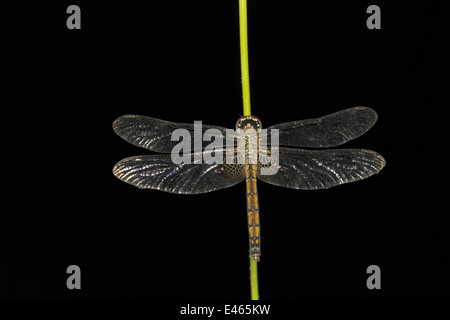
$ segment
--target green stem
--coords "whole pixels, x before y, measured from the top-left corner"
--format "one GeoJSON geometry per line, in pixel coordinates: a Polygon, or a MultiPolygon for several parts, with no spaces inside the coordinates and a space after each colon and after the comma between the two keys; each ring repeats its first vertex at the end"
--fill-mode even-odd
{"type": "MultiPolygon", "coordinates": [[[[239,0],[239,11],[240,33],[240,42],[241,64],[242,87],[243,99],[243,116],[251,116],[250,97],[249,70],[248,55],[247,25],[247,5],[246,0],[239,0]]],[[[253,300],[259,300],[258,281],[257,265],[257,261],[253,261],[252,257],[250,255],[250,276],[251,298],[253,300]]]]}
{"type": "Polygon", "coordinates": [[[254,300],[259,300],[258,280],[257,263],[257,261],[254,261],[250,255],[250,274],[251,294],[251,299],[254,300]]]}
{"type": "Polygon", "coordinates": [[[241,64],[241,69],[243,101],[243,115],[247,116],[251,115],[250,98],[249,70],[248,55],[247,25],[247,5],[246,0],[239,0],[239,11],[240,33],[240,42],[241,64]]]}

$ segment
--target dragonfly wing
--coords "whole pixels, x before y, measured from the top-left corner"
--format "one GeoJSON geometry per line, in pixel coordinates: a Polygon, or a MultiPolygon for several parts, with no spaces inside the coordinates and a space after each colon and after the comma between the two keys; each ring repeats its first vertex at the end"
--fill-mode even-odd
{"type": "Polygon", "coordinates": [[[200,130],[196,129],[193,124],[176,123],[149,117],[137,115],[125,115],[116,119],[113,124],[114,131],[122,138],[133,145],[161,153],[170,153],[175,145],[179,144],[179,140],[175,141],[171,141],[172,133],[177,129],[185,129],[189,132],[191,139],[191,151],[199,151],[205,148],[211,141],[203,141],[203,135],[207,129],[217,129],[221,133],[220,137],[224,140],[226,127],[206,125],[202,124],[200,130]],[[195,134],[199,136],[202,141],[201,149],[195,150],[193,146],[195,134]]]}
{"type": "MultiPolygon", "coordinates": [[[[381,155],[373,151],[360,149],[309,150],[286,148],[280,147],[278,157],[273,156],[272,163],[277,166],[277,170],[275,174],[269,175],[258,175],[259,179],[270,184],[295,189],[309,190],[320,189],[326,189],[335,186],[360,180],[367,178],[379,172],[385,166],[385,160],[381,155]]],[[[269,163],[266,159],[265,163],[269,163]]]]}
{"type": "Polygon", "coordinates": [[[235,170],[230,166],[214,163],[209,165],[203,161],[193,161],[189,164],[184,163],[180,164],[174,164],[170,155],[144,155],[126,158],[120,161],[114,166],[113,171],[114,175],[123,181],[139,188],[143,188],[154,189],[172,193],[185,194],[198,194],[205,193],[230,187],[242,181],[244,178],[243,170],[235,170]]]}
{"type": "Polygon", "coordinates": [[[320,118],[303,120],[288,122],[267,127],[268,137],[270,137],[270,129],[279,129],[279,145],[284,146],[309,147],[314,148],[325,148],[337,146],[360,136],[366,132],[373,126],[377,119],[377,114],[373,109],[365,107],[354,107],[337,112],[320,118]]]}

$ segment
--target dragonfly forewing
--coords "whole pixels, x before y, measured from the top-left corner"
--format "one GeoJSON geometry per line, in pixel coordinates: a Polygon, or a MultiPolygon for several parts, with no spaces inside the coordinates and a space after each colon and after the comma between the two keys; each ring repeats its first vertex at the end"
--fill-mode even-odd
{"type": "Polygon", "coordinates": [[[270,144],[270,135],[271,129],[279,129],[279,146],[291,146],[313,148],[327,148],[337,146],[345,143],[360,136],[366,132],[374,125],[377,120],[377,114],[373,109],[365,107],[354,107],[330,114],[323,117],[312,119],[293,121],[274,125],[267,128],[268,135],[266,141],[270,144]]]}
{"type": "Polygon", "coordinates": [[[170,153],[180,141],[171,141],[172,133],[178,129],[185,129],[189,133],[191,146],[190,148],[191,152],[198,151],[203,150],[211,141],[203,141],[203,137],[206,130],[211,129],[216,129],[222,133],[215,138],[225,139],[226,135],[225,127],[207,125],[203,124],[198,128],[193,124],[177,123],[149,117],[137,115],[125,115],[116,119],[113,123],[113,129],[118,135],[126,141],[136,146],[156,152],[165,153],[170,153]],[[200,146],[197,150],[194,145],[194,137],[200,137],[200,146]]]}

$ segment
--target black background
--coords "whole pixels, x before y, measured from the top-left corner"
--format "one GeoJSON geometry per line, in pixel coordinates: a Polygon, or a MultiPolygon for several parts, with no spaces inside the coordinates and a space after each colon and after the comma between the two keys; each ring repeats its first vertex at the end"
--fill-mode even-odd
{"type": "MultiPolygon", "coordinates": [[[[2,140],[6,146],[2,152],[2,184],[6,186],[0,221],[0,298],[84,298],[249,299],[248,244],[244,184],[210,194],[186,196],[134,188],[116,179],[110,171],[121,158],[150,152],[134,147],[116,136],[111,127],[113,120],[123,114],[134,113],[177,122],[201,121],[232,128],[242,112],[237,1],[162,1],[144,5],[139,2],[58,2],[44,4],[37,1],[26,3],[1,2],[2,140]],[[74,263],[82,269],[82,290],[66,289],[66,268],[74,263]],[[66,29],[67,8],[71,3],[81,6],[81,30],[66,29]]],[[[251,94],[252,113],[260,117],[264,126],[288,121],[318,117],[353,106],[368,106],[378,111],[379,121],[368,133],[344,146],[376,150],[388,161],[381,173],[365,181],[321,191],[297,191],[259,183],[262,232],[262,257],[259,265],[260,293],[262,299],[335,298],[450,298],[450,290],[445,201],[447,145],[445,138],[446,106],[440,100],[445,94],[441,28],[446,22],[443,9],[410,3],[293,1],[263,2],[250,0],[248,6],[251,94]],[[368,5],[379,4],[382,15],[382,30],[367,30],[368,5]],[[367,266],[378,265],[381,269],[381,290],[367,290],[367,266]]]]}

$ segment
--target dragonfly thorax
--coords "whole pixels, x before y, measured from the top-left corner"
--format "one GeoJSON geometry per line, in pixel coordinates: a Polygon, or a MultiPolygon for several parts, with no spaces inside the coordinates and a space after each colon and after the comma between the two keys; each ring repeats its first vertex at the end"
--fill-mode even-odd
{"type": "Polygon", "coordinates": [[[262,124],[259,118],[255,116],[243,116],[238,119],[236,123],[236,129],[240,129],[244,131],[244,132],[250,129],[252,129],[258,132],[262,129],[262,124]]]}

